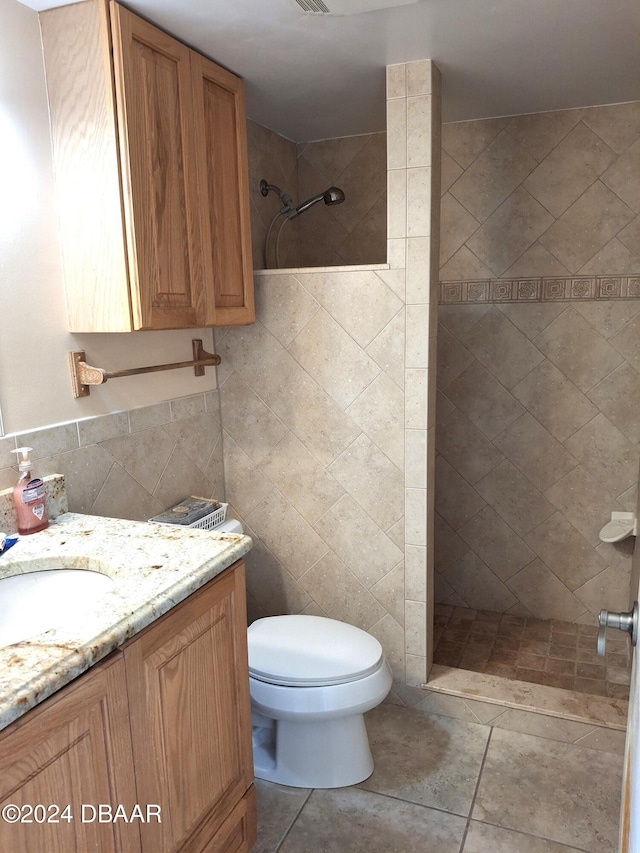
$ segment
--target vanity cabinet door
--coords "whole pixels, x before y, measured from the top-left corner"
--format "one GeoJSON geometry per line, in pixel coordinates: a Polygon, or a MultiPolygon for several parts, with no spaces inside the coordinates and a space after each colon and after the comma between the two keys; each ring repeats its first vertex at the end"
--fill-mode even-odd
{"type": "Polygon", "coordinates": [[[241,562],[219,576],[144,631],[124,648],[137,788],[139,800],[162,805],[162,824],[147,824],[141,828],[143,852],[242,850],[247,852],[255,839],[255,820],[253,816],[253,780],[244,593],[244,567],[241,562]]]}
{"type": "Polygon", "coordinates": [[[123,654],[116,652],[88,673],[8,727],[0,735],[0,808],[12,803],[21,810],[21,817],[30,821],[11,823],[0,819],[0,850],[15,853],[68,853],[72,851],[99,851],[103,853],[140,853],[140,826],[119,821],[100,823],[97,818],[99,804],[105,804],[115,810],[118,804],[123,805],[129,816],[137,801],[129,730],[123,654]]]}

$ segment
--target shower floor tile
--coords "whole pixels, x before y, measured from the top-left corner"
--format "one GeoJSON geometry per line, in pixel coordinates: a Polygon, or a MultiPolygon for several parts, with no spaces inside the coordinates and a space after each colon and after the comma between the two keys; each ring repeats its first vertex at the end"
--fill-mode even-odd
{"type": "Polygon", "coordinates": [[[437,604],[434,613],[434,663],[513,679],[613,698],[629,699],[630,666],[627,662],[627,638],[616,632],[607,637],[605,657],[596,655],[597,626],[515,616],[489,611],[482,611],[437,604]]]}

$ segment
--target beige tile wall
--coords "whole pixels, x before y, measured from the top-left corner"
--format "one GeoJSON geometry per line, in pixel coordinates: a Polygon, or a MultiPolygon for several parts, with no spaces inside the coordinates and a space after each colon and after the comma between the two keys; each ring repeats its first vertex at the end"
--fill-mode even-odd
{"type": "MultiPolygon", "coordinates": [[[[248,119],[247,128],[250,208],[253,260],[253,269],[275,268],[275,238],[282,219],[277,219],[269,240],[268,256],[265,263],[264,248],[270,223],[282,207],[282,203],[276,193],[271,192],[264,198],[259,189],[260,180],[264,179],[270,184],[278,186],[282,192],[289,195],[295,203],[298,196],[298,184],[296,144],[274,132],[248,119]]],[[[290,221],[283,227],[279,247],[280,267],[298,267],[298,222],[290,221]]]]}
{"type": "Polygon", "coordinates": [[[17,478],[11,449],[25,445],[33,447],[34,470],[42,476],[51,473],[64,473],[69,511],[137,520],[145,520],[190,494],[224,499],[224,476],[218,390],[146,407],[64,424],[0,439],[0,488],[10,487],[17,478]]]}
{"type": "Polygon", "coordinates": [[[299,263],[301,267],[311,266],[352,265],[385,263],[386,257],[386,132],[298,144],[298,197],[301,202],[335,184],[345,192],[345,201],[339,205],[328,207],[320,202],[299,218],[299,263]]]}
{"type": "Polygon", "coordinates": [[[442,206],[441,281],[464,281],[502,278],[557,277],[640,274],[640,101],[626,104],[536,114],[444,125],[442,141],[442,206]]]}
{"type": "MultiPolygon", "coordinates": [[[[442,144],[442,212],[441,281],[484,281],[496,279],[563,278],[640,274],[640,216],[637,203],[640,165],[640,102],[444,125],[442,144]]],[[[319,205],[300,218],[294,240],[295,223],[288,223],[282,237],[283,267],[384,262],[385,206],[384,164],[385,133],[296,145],[258,125],[248,121],[255,267],[263,268],[261,252],[270,218],[278,210],[277,197],[262,198],[256,188],[261,176],[277,184],[298,201],[336,183],[344,189],[351,203],[327,209],[319,205]]]]}
{"type": "Polygon", "coordinates": [[[566,304],[440,306],[439,377],[436,478],[436,600],[465,606],[573,621],[593,621],[601,606],[613,610],[627,609],[631,540],[617,546],[601,543],[597,535],[613,510],[634,511],[640,445],[640,374],[618,343],[637,333],[640,300],[625,300],[613,305],[605,303],[566,304]]]}
{"type": "MultiPolygon", "coordinates": [[[[531,304],[494,302],[440,306],[441,329],[439,334],[436,529],[437,601],[574,621],[592,621],[600,608],[627,609],[631,540],[620,546],[600,544],[597,534],[613,510],[634,510],[640,442],[640,299],[597,299],[589,281],[602,277],[628,288],[640,270],[640,169],[640,103],[444,126],[441,278],[468,286],[480,280],[554,279],[559,286],[540,290],[531,304]]],[[[473,287],[485,299],[498,291],[473,287]]]]}
{"type": "Polygon", "coordinates": [[[276,268],[275,245],[281,227],[278,256],[280,268],[357,265],[386,263],[386,132],[296,144],[258,124],[247,121],[253,260],[254,269],[265,269],[264,247],[271,221],[283,204],[273,191],[265,198],[258,189],[261,178],[279,187],[296,205],[334,185],[344,190],[346,201],[340,205],[328,206],[320,202],[293,221],[277,218],[269,238],[267,268],[276,268]]]}
{"type": "Polygon", "coordinates": [[[288,270],[255,275],[257,323],[249,327],[216,331],[216,343],[223,360],[219,368],[227,497],[257,542],[248,559],[247,579],[251,616],[304,612],[342,619],[364,628],[380,639],[394,671],[396,697],[405,697],[425,679],[430,646],[427,606],[433,563],[427,519],[433,495],[434,423],[428,395],[436,393],[432,365],[435,331],[430,274],[437,255],[438,205],[431,205],[431,193],[439,198],[439,134],[431,131],[439,122],[439,74],[429,61],[388,68],[388,172],[388,264],[382,268],[311,272],[288,270]]]}

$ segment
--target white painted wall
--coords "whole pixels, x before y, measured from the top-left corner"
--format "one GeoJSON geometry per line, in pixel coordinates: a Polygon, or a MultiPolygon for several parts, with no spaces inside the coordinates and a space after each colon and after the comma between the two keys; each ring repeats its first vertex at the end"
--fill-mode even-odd
{"type": "Polygon", "coordinates": [[[191,338],[202,337],[206,349],[213,349],[211,329],[168,332],[144,332],[116,335],[72,335],[68,333],[54,209],[52,164],[44,69],[37,13],[14,0],[0,0],[0,203],[0,397],[5,433],[20,432],[56,423],[136,407],[215,388],[215,370],[207,367],[205,377],[197,378],[188,369],[115,380],[92,390],[90,398],[73,400],[67,366],[67,350],[86,350],[88,363],[110,370],[191,359],[191,338]]]}

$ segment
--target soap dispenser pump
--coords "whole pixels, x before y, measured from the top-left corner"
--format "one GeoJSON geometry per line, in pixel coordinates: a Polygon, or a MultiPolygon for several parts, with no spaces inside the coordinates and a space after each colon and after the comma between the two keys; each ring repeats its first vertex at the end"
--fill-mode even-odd
{"type": "Polygon", "coordinates": [[[13,498],[18,520],[18,534],[23,535],[35,533],[48,528],[48,521],[45,510],[45,499],[44,484],[42,479],[32,476],[32,464],[29,458],[29,454],[33,448],[27,447],[22,447],[10,452],[22,455],[19,465],[20,476],[13,490],[13,498]]]}

